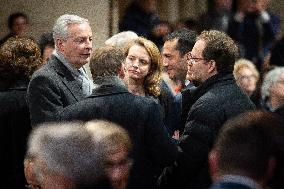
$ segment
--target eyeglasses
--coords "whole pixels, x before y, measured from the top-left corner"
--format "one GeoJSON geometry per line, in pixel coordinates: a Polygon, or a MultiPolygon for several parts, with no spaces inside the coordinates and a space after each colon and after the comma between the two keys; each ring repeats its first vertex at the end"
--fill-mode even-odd
{"type": "Polygon", "coordinates": [[[254,75],[242,75],[244,76],[240,76],[239,79],[239,80],[243,80],[241,81],[246,80],[256,79],[256,76],[254,75]]]}
{"type": "Polygon", "coordinates": [[[205,60],[207,59],[195,57],[191,54],[193,53],[188,53],[187,58],[188,63],[190,63],[194,64],[199,61],[201,60],[205,60]]]}

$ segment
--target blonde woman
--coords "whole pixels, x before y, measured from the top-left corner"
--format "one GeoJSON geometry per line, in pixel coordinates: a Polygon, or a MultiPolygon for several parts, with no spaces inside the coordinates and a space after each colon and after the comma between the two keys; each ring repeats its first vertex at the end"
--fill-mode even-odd
{"type": "Polygon", "coordinates": [[[152,42],[142,37],[140,37],[130,42],[125,48],[126,60],[124,66],[125,77],[124,80],[128,87],[128,90],[132,93],[139,96],[151,96],[157,99],[161,92],[160,85],[162,69],[162,65],[161,56],[158,47],[152,42]]]}
{"type": "Polygon", "coordinates": [[[259,73],[256,68],[254,64],[250,61],[246,59],[239,59],[235,64],[233,73],[236,80],[237,85],[249,96],[250,96],[255,92],[259,78],[259,73]]]}
{"type": "Polygon", "coordinates": [[[174,102],[173,96],[169,89],[165,85],[161,78],[162,70],[162,61],[160,52],[157,46],[153,42],[142,37],[138,37],[137,39],[131,41],[125,46],[124,51],[126,58],[125,62],[123,66],[124,70],[124,81],[128,88],[129,92],[135,95],[153,98],[157,103],[161,104],[164,123],[170,135],[173,135],[175,130],[178,130],[180,126],[177,122],[178,116],[174,102]]]}

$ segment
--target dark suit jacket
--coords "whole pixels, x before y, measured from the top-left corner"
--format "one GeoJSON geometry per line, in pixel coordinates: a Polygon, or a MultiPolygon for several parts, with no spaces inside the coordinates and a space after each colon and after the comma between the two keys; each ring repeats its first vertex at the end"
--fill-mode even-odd
{"type": "Polygon", "coordinates": [[[28,107],[26,101],[26,93],[27,89],[28,81],[19,81],[3,91],[0,88],[0,128],[1,126],[0,139],[1,159],[0,163],[1,171],[6,174],[1,175],[2,182],[0,182],[0,188],[19,189],[25,189],[25,180],[23,162],[26,149],[26,140],[29,133],[31,129],[29,116],[29,112],[28,107]]]}
{"type": "Polygon", "coordinates": [[[30,115],[32,126],[43,122],[47,122],[54,121],[54,117],[58,111],[67,106],[76,103],[84,98],[80,82],[75,79],[65,65],[61,62],[53,55],[52,55],[48,63],[34,73],[28,87],[28,95],[27,97],[30,110],[30,115]]]}
{"type": "Polygon", "coordinates": [[[158,104],[151,99],[134,95],[128,92],[124,86],[115,84],[106,84],[94,89],[92,95],[86,99],[73,105],[67,107],[59,114],[62,120],[70,121],[73,120],[81,120],[86,121],[94,119],[102,119],[114,122],[120,125],[128,131],[133,144],[133,149],[130,155],[134,160],[134,164],[130,176],[128,188],[139,189],[146,189],[155,188],[155,184],[156,180],[154,175],[156,171],[160,171],[163,167],[171,163],[175,160],[177,153],[176,146],[173,145],[163,125],[158,104]]]}

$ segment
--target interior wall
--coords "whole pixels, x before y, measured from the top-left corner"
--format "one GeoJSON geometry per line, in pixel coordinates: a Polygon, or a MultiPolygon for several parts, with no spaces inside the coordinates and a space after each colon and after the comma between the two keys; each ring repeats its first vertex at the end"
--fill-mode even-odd
{"type": "Polygon", "coordinates": [[[40,35],[45,32],[52,32],[52,28],[56,20],[60,15],[67,14],[76,14],[86,18],[90,21],[93,32],[94,46],[100,46],[108,38],[109,28],[109,2],[104,0],[62,0],[0,0],[0,38],[4,37],[9,31],[6,23],[7,23],[8,16],[12,13],[20,11],[24,12],[28,15],[29,19],[29,29],[28,33],[36,40],[38,40],[40,35]]]}
{"type": "MultiPolygon", "coordinates": [[[[9,15],[14,12],[21,11],[26,13],[29,17],[30,22],[29,33],[33,38],[37,40],[42,32],[51,32],[55,20],[61,15],[67,13],[77,14],[90,20],[94,35],[94,46],[101,46],[106,39],[108,38],[110,33],[114,34],[118,32],[118,26],[119,20],[123,15],[126,8],[132,0],[64,0],[0,0],[0,38],[4,37],[9,32],[6,23],[9,15]],[[112,15],[109,14],[109,3],[113,2],[112,11],[112,15]],[[110,16],[112,16],[112,24],[109,24],[110,16]]],[[[158,0],[158,13],[161,19],[167,20],[173,23],[179,19],[188,17],[195,18],[203,12],[206,11],[206,0],[158,0]]],[[[284,17],[284,0],[270,0],[270,8],[272,12],[280,16],[281,20],[281,33],[279,36],[283,35],[284,27],[283,19],[284,17]]]]}

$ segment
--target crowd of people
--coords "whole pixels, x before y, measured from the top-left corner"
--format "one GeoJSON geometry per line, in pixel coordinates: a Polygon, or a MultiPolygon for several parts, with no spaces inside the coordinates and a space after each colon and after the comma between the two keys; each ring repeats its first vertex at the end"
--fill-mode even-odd
{"type": "Polygon", "coordinates": [[[63,189],[145,189],[227,189],[231,188],[248,189],[284,189],[284,67],[280,64],[269,64],[265,53],[273,55],[274,50],[266,49],[274,42],[277,28],[274,16],[266,11],[267,1],[263,0],[236,1],[235,5],[229,0],[215,0],[208,14],[200,16],[207,24],[197,30],[186,28],[167,30],[155,13],[156,4],[147,0],[133,1],[120,26],[121,32],[110,37],[102,47],[94,48],[92,28],[88,19],[72,14],[61,15],[55,22],[52,33],[44,33],[38,43],[25,33],[28,17],[22,13],[12,14],[9,18],[9,26],[11,33],[0,42],[0,104],[1,146],[2,150],[1,167],[5,173],[0,188],[63,189]],[[88,77],[85,67],[88,63],[93,78],[88,77]],[[252,18],[258,33],[251,34],[246,30],[252,32],[252,18]],[[237,12],[229,12],[234,5],[237,12]],[[251,49],[248,45],[253,45],[259,49],[251,49]],[[232,28],[235,34],[229,33],[232,28]]]}

